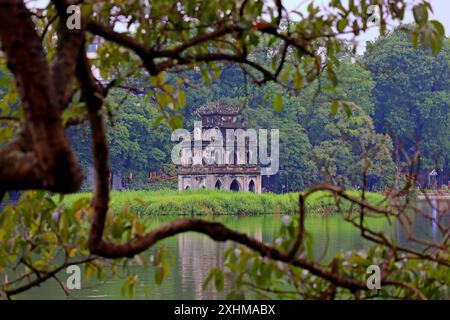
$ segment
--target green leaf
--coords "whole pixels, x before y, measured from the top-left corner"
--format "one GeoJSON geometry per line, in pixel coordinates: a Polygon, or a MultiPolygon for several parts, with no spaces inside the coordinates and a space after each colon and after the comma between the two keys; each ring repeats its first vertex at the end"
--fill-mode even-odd
{"type": "Polygon", "coordinates": [[[421,4],[420,4],[413,7],[413,12],[414,18],[416,23],[421,26],[425,24],[427,22],[428,18],[428,11],[425,5],[421,4]]]}
{"type": "Polygon", "coordinates": [[[215,274],[215,284],[216,290],[220,292],[223,291],[224,285],[224,277],[223,272],[219,269],[217,269],[217,272],[215,274]]]}
{"type": "Polygon", "coordinates": [[[155,128],[160,124],[163,119],[164,121],[164,117],[165,116],[161,115],[159,116],[154,120],[153,125],[155,128]]]}
{"type": "Polygon", "coordinates": [[[273,103],[274,111],[279,113],[280,112],[282,111],[282,97],[279,95],[275,95],[273,101],[273,103]]]}
{"type": "Polygon", "coordinates": [[[165,269],[163,265],[161,264],[155,268],[155,282],[158,286],[159,285],[162,283],[165,276],[165,269]]]}
{"type": "Polygon", "coordinates": [[[437,33],[432,33],[430,36],[430,43],[433,55],[437,55],[440,52],[442,43],[442,38],[441,36],[436,34],[437,33]]]}
{"type": "Polygon", "coordinates": [[[274,269],[272,265],[270,264],[266,264],[262,269],[261,279],[261,283],[263,286],[267,286],[265,285],[268,284],[271,278],[271,275],[274,269]]]}
{"type": "Polygon", "coordinates": [[[279,80],[282,82],[287,83],[289,80],[290,70],[286,68],[284,69],[283,70],[279,76],[279,80]]]}
{"type": "Polygon", "coordinates": [[[214,279],[215,286],[218,291],[222,291],[224,286],[224,276],[222,270],[216,267],[212,267],[214,268],[210,269],[209,273],[203,284],[203,289],[207,288],[209,283],[214,279]]]}
{"type": "Polygon", "coordinates": [[[216,268],[212,268],[209,272],[209,273],[203,284],[203,290],[206,290],[209,284],[214,277],[215,276],[215,272],[216,268]]]}
{"type": "Polygon", "coordinates": [[[351,117],[353,115],[351,109],[350,105],[346,103],[343,103],[343,107],[345,112],[347,116],[347,117],[351,117]]]}
{"type": "Polygon", "coordinates": [[[134,298],[136,290],[135,289],[135,285],[132,283],[130,283],[128,287],[128,295],[130,298],[134,298]]]}
{"type": "Polygon", "coordinates": [[[413,48],[417,48],[419,36],[419,33],[416,31],[411,31],[409,34],[410,40],[413,46],[413,48]]]}
{"type": "Polygon", "coordinates": [[[344,17],[338,22],[337,27],[338,31],[342,33],[345,29],[346,25],[347,27],[348,21],[346,17],[344,17]]]}
{"type": "Polygon", "coordinates": [[[163,92],[159,92],[157,93],[156,94],[156,99],[157,103],[161,110],[170,102],[170,98],[164,93],[163,92]]]}
{"type": "Polygon", "coordinates": [[[430,22],[439,33],[441,36],[445,36],[445,29],[444,27],[439,21],[435,20],[431,20],[430,22]]]}
{"type": "Polygon", "coordinates": [[[208,85],[212,84],[211,83],[211,77],[208,69],[204,68],[202,68],[201,71],[202,78],[204,83],[208,85]]]}
{"type": "Polygon", "coordinates": [[[339,102],[337,101],[333,101],[331,104],[331,111],[333,115],[336,115],[338,111],[339,107],[339,102]]]}
{"type": "Polygon", "coordinates": [[[73,96],[72,99],[72,104],[75,104],[79,102],[80,100],[81,94],[81,90],[77,90],[73,96]]]}
{"type": "Polygon", "coordinates": [[[213,75],[215,79],[219,79],[221,74],[221,70],[220,69],[216,63],[215,63],[211,65],[211,68],[213,72],[213,75]]]}
{"type": "Polygon", "coordinates": [[[169,124],[171,127],[171,128],[175,130],[175,129],[182,128],[183,126],[183,121],[181,116],[177,115],[169,119],[169,124]]]}
{"type": "Polygon", "coordinates": [[[164,85],[163,83],[163,88],[168,94],[172,95],[175,89],[174,87],[165,83],[164,85]]]}
{"type": "Polygon", "coordinates": [[[293,87],[295,90],[299,90],[301,89],[303,84],[303,80],[301,75],[299,71],[297,69],[293,77],[293,87]]]}
{"type": "Polygon", "coordinates": [[[333,86],[337,86],[338,80],[336,74],[331,66],[328,66],[327,69],[327,75],[328,79],[332,82],[333,86]]]}
{"type": "Polygon", "coordinates": [[[184,108],[186,104],[186,95],[184,91],[180,90],[178,93],[178,102],[181,108],[184,108]]]}

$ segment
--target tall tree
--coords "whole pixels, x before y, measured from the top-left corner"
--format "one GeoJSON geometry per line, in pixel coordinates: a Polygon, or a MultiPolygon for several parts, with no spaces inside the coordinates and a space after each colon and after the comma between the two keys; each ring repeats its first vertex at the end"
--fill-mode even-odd
{"type": "MultiPolygon", "coordinates": [[[[121,89],[116,89],[111,91],[108,97],[109,119],[107,127],[108,135],[108,144],[110,152],[110,169],[119,176],[125,176],[129,177],[129,173],[133,173],[142,185],[142,180],[145,180],[149,171],[157,171],[170,161],[171,142],[170,137],[171,133],[168,125],[164,122],[155,127],[155,121],[159,115],[155,106],[141,95],[121,89]]],[[[89,138],[90,129],[87,125],[83,124],[78,126],[69,128],[69,139],[80,162],[85,170],[89,167],[93,167],[94,163],[91,154],[92,142],[89,138]]]]}
{"type": "Polygon", "coordinates": [[[441,168],[450,166],[450,75],[449,54],[450,50],[444,41],[440,54],[435,54],[429,49],[420,44],[416,50],[406,31],[412,26],[404,26],[384,37],[378,39],[369,45],[364,57],[364,62],[372,74],[376,84],[373,93],[375,101],[375,124],[378,132],[386,132],[390,134],[395,142],[401,145],[410,156],[416,149],[420,149],[422,154],[425,168],[441,168]]]}

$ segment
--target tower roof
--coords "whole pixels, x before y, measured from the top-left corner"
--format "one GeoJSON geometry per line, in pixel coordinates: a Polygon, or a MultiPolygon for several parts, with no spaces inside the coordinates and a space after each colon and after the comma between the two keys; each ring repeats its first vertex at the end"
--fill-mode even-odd
{"type": "Polygon", "coordinates": [[[199,115],[221,115],[234,116],[239,114],[239,107],[227,105],[220,102],[214,102],[216,103],[211,103],[201,107],[198,110],[199,115]]]}

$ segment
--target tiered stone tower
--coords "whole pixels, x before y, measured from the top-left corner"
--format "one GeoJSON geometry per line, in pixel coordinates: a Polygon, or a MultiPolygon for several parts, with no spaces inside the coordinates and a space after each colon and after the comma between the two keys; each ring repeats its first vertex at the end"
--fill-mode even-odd
{"type": "Polygon", "coordinates": [[[194,141],[185,147],[195,150],[195,145],[201,145],[201,150],[196,149],[203,154],[209,154],[210,159],[215,159],[211,161],[202,160],[200,165],[191,159],[185,159],[181,163],[185,163],[179,167],[178,186],[180,191],[189,189],[210,188],[239,191],[246,191],[250,192],[261,193],[261,169],[257,162],[257,141],[246,136],[244,145],[239,147],[236,142],[229,144],[230,141],[227,135],[227,129],[235,130],[235,132],[245,132],[242,124],[239,119],[239,112],[238,108],[233,107],[219,103],[203,107],[198,110],[198,113],[201,118],[201,141],[195,138],[195,130],[200,130],[200,128],[194,128],[194,141]],[[223,142],[215,140],[219,131],[222,135],[224,148],[214,147],[214,143],[223,142]]]}

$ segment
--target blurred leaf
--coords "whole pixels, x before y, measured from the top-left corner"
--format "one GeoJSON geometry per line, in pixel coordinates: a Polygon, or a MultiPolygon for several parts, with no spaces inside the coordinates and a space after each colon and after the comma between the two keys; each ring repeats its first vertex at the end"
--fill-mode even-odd
{"type": "Polygon", "coordinates": [[[278,113],[282,111],[282,97],[279,95],[275,95],[273,99],[273,101],[274,111],[278,113]]]}
{"type": "Polygon", "coordinates": [[[337,101],[333,101],[331,104],[331,111],[333,115],[336,115],[338,111],[339,107],[339,102],[337,101]]]}
{"type": "Polygon", "coordinates": [[[413,15],[415,20],[417,24],[422,25],[423,25],[427,22],[428,18],[428,11],[426,6],[422,4],[418,4],[420,5],[415,5],[413,8],[413,15]]]}
{"type": "Polygon", "coordinates": [[[186,95],[184,91],[183,90],[179,90],[178,93],[178,102],[181,108],[184,108],[186,104],[186,95]]]}
{"type": "Polygon", "coordinates": [[[338,31],[342,33],[345,29],[346,25],[347,27],[348,21],[346,17],[344,17],[338,22],[337,27],[338,31]]]}

